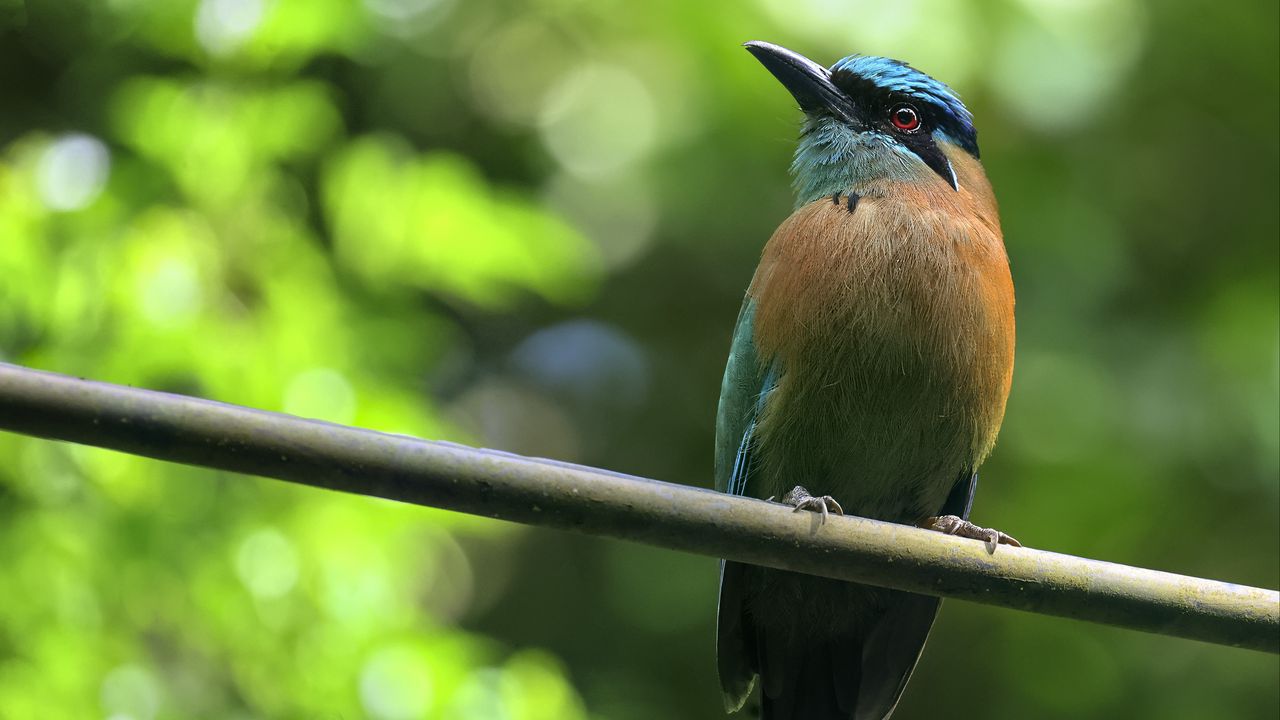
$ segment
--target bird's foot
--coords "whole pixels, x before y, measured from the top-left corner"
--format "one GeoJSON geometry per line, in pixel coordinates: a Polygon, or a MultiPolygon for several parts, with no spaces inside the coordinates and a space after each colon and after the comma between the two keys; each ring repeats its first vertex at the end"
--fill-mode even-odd
{"type": "MultiPolygon", "coordinates": [[[[829,495],[819,496],[812,496],[807,489],[801,486],[796,486],[781,498],[782,503],[792,506],[796,512],[803,510],[821,513],[823,524],[827,519],[830,512],[839,515],[844,515],[844,511],[838,502],[829,495]]],[[[769,500],[773,500],[772,496],[769,500]]]]}
{"type": "Polygon", "coordinates": [[[990,554],[994,554],[996,548],[1000,543],[1016,547],[1022,546],[1018,540],[998,530],[990,528],[983,528],[954,515],[946,515],[927,518],[920,523],[920,527],[941,532],[945,534],[984,541],[990,554]]]}

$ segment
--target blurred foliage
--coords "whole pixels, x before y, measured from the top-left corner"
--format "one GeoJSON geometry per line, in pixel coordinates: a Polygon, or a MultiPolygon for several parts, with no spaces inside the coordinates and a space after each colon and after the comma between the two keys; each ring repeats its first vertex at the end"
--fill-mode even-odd
{"type": "MultiPolygon", "coordinates": [[[[763,241],[792,205],[785,172],[798,118],[787,96],[738,45],[749,38],[781,42],[826,63],[853,51],[899,56],[956,86],[977,114],[986,165],[999,194],[1019,298],[1019,360],[1002,441],[984,471],[976,517],[1054,550],[1273,588],[1280,585],[1280,100],[1275,2],[983,0],[894,3],[763,0],[749,3],[589,0],[0,0],[0,359],[36,367],[426,437],[454,439],[700,485],[709,484],[714,407],[729,329],[763,241]]],[[[139,719],[201,717],[628,719],[720,717],[712,641],[716,577],[714,561],[0,435],[0,717],[139,719]]],[[[897,718],[967,710],[991,718],[1276,717],[1277,657],[950,602],[897,718]]]]}

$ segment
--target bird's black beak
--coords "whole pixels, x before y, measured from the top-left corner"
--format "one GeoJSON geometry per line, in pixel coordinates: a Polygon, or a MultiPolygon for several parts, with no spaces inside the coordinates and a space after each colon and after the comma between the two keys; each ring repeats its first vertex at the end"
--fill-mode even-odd
{"type": "Polygon", "coordinates": [[[826,68],[798,54],[780,46],[761,41],[753,41],[743,44],[791,93],[806,113],[827,112],[847,122],[857,122],[856,107],[849,96],[833,84],[830,73],[826,68]]]}

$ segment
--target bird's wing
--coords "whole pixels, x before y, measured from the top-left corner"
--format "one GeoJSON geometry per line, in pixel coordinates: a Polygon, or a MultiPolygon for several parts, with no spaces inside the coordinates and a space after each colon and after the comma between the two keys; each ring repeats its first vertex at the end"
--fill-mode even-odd
{"type": "MultiPolygon", "coordinates": [[[[753,436],[757,414],[772,381],[756,351],[753,335],[754,302],[749,296],[742,306],[735,329],[723,381],[717,417],[715,468],[716,488],[720,491],[745,496],[752,465],[753,436]]],[[[722,560],[717,628],[717,652],[718,668],[726,709],[731,712],[740,709],[750,694],[757,672],[756,633],[744,611],[744,596],[747,566],[722,560]]]]}
{"type": "Polygon", "coordinates": [[[755,301],[749,297],[744,300],[735,328],[721,388],[716,428],[715,478],[717,491],[740,495],[746,494],[746,482],[750,465],[751,443],[757,413],[769,389],[766,368],[757,354],[754,339],[753,323],[755,314],[755,301]]]}

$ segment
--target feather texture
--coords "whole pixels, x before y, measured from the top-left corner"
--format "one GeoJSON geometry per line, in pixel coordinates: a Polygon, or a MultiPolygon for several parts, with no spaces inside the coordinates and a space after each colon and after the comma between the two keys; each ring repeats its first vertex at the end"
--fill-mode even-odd
{"type": "MultiPolygon", "coordinates": [[[[767,245],[738,322],[723,385],[717,425],[717,487],[755,497],[781,496],[795,484],[836,497],[850,514],[912,524],[943,510],[966,516],[976,478],[973,472],[993,447],[1011,380],[1014,338],[1012,286],[993,195],[975,156],[944,142],[943,149],[957,176],[958,191],[919,163],[913,172],[862,180],[846,188],[862,197],[855,207],[823,198],[803,205],[779,227],[767,245]]],[[[742,707],[758,675],[765,720],[881,718],[891,712],[920,653],[939,605],[937,599],[727,562],[722,569],[718,649],[722,688],[729,711],[742,707]]]]}
{"type": "Polygon", "coordinates": [[[976,468],[993,447],[1011,381],[1014,340],[1012,284],[993,197],[978,160],[953,149],[948,155],[961,181],[959,192],[925,170],[914,181],[877,179],[854,189],[862,198],[854,214],[827,199],[801,207],[779,227],[765,248],[748,296],[752,302],[753,348],[759,365],[776,365],[776,385],[755,417],[758,467],[748,492],[759,497],[780,496],[804,478],[811,493],[834,495],[850,513],[894,521],[915,522],[939,509],[959,472],[976,468]]]}

